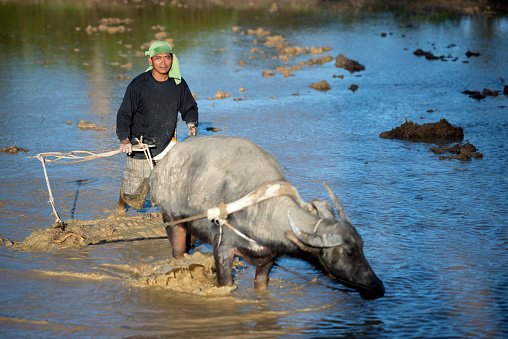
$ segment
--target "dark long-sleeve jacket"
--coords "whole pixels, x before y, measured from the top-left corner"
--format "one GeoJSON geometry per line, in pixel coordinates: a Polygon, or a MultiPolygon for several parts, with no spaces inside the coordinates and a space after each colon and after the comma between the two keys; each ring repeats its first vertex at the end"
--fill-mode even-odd
{"type": "MultiPolygon", "coordinates": [[[[185,123],[193,122],[198,123],[198,110],[197,105],[187,84],[184,79],[177,86],[174,79],[170,78],[166,81],[162,82],[155,80],[150,72],[144,72],[132,80],[127,89],[121,105],[118,111],[116,133],[120,140],[129,139],[133,145],[137,144],[136,138],[143,136],[143,143],[155,145],[151,150],[152,156],[155,156],[164,150],[173,137],[179,111],[185,123]]],[[[136,158],[144,158],[143,152],[133,152],[132,156],[136,158]]]]}

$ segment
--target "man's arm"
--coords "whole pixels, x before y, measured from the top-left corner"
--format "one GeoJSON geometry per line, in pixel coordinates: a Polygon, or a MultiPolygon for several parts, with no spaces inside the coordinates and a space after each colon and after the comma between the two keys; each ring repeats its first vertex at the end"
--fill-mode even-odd
{"type": "Polygon", "coordinates": [[[199,122],[198,108],[196,103],[188,86],[184,79],[182,79],[180,94],[180,112],[182,119],[186,122],[189,129],[189,135],[197,135],[197,129],[199,122]]]}
{"type": "Polygon", "coordinates": [[[117,113],[116,133],[120,141],[120,148],[123,153],[131,154],[132,150],[132,146],[129,139],[131,135],[131,130],[134,107],[132,100],[137,97],[130,84],[127,89],[120,107],[117,113]]]}

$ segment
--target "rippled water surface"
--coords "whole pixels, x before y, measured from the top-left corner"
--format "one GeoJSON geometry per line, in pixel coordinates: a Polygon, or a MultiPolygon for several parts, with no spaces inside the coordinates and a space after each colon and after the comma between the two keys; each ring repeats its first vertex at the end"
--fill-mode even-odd
{"type": "MultiPolygon", "coordinates": [[[[404,12],[355,11],[344,14],[298,8],[279,9],[278,13],[255,9],[181,8],[169,4],[47,1],[41,2],[0,2],[0,148],[16,145],[30,151],[13,155],[0,153],[0,236],[21,242],[35,230],[51,226],[53,219],[42,167],[39,160],[26,158],[42,152],[116,149],[115,116],[129,80],[117,80],[118,75],[134,77],[147,67],[146,59],[135,54],[161,30],[173,38],[182,73],[197,98],[200,112],[200,135],[214,134],[207,127],[225,128],[218,134],[248,137],[273,154],[304,199],[328,199],[321,181],[325,180],[337,193],[364,240],[366,256],[387,289],[385,297],[372,301],[362,300],[358,294],[341,291],[307,263],[291,258],[280,258],[272,271],[268,292],[253,292],[254,269],[249,265],[235,274],[238,288],[227,296],[206,297],[130,285],[120,274],[105,279],[92,279],[106,265],[165,259],[171,254],[166,240],[160,239],[92,246],[83,249],[46,252],[19,252],[0,245],[0,337],[51,337],[58,336],[101,337],[158,336],[193,337],[323,337],[328,336],[390,338],[425,337],[508,337],[508,177],[507,173],[508,97],[502,93],[508,74],[507,16],[410,15],[404,12]],[[443,118],[464,129],[465,138],[485,156],[471,161],[443,160],[428,150],[435,144],[380,139],[378,135],[410,119],[418,123],[436,122],[443,118]],[[265,47],[263,40],[246,32],[259,28],[284,37],[293,47],[330,46],[331,50],[320,55],[300,55],[284,64],[274,48],[265,47]],[[353,74],[330,63],[304,67],[286,79],[276,68],[328,54],[335,58],[340,53],[365,65],[365,70],[353,74]],[[87,25],[97,27],[102,18],[128,19],[125,32],[86,32],[87,25]],[[501,94],[478,101],[460,92],[488,88],[501,94]],[[80,130],[76,126],[81,119],[106,127],[106,131],[80,130]],[[427,60],[412,53],[419,47],[445,59],[427,60]],[[326,79],[332,89],[321,93],[307,86],[326,79]],[[232,96],[219,101],[213,97],[220,90],[232,96]],[[271,69],[276,75],[265,79],[261,72],[271,69]],[[466,51],[481,53],[479,57],[466,57],[466,51]],[[354,92],[348,89],[353,83],[360,87],[354,92]]],[[[64,220],[108,217],[117,200],[125,158],[121,155],[77,164],[47,164],[48,172],[58,212],[64,220]]],[[[186,137],[183,124],[179,128],[180,139],[186,137]]]]}

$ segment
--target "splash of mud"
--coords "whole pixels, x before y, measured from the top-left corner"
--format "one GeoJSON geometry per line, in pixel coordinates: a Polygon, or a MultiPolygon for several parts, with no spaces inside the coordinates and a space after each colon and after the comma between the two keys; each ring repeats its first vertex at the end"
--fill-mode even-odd
{"type": "MultiPolygon", "coordinates": [[[[178,260],[174,259],[164,260],[156,262],[140,263],[135,265],[121,267],[131,271],[128,280],[134,285],[144,287],[153,286],[179,292],[183,292],[201,295],[222,295],[227,294],[236,289],[237,285],[218,287],[216,282],[215,265],[213,254],[209,253],[194,252],[192,255],[184,254],[184,259],[178,260]]],[[[232,266],[236,269],[244,264],[236,258],[232,266]]]]}
{"type": "MultiPolygon", "coordinates": [[[[112,279],[119,279],[132,286],[147,288],[158,288],[176,292],[189,293],[197,295],[214,296],[227,295],[232,291],[236,289],[238,285],[218,287],[216,282],[215,263],[212,253],[202,253],[197,251],[192,254],[185,254],[183,259],[179,260],[173,259],[154,261],[152,257],[143,261],[129,264],[103,264],[92,268],[96,271],[90,272],[58,271],[49,271],[37,270],[38,273],[46,275],[71,277],[81,279],[95,280],[112,279]]],[[[236,258],[233,264],[233,268],[237,269],[245,265],[236,258]]]]}
{"type": "MultiPolygon", "coordinates": [[[[98,280],[103,279],[121,279],[132,285],[139,287],[153,287],[166,289],[177,292],[182,292],[203,295],[225,295],[236,289],[237,285],[222,287],[218,287],[216,281],[216,269],[213,254],[203,253],[198,246],[192,254],[185,254],[183,259],[178,260],[172,258],[156,261],[151,257],[139,262],[118,264],[108,263],[92,267],[93,272],[55,271],[37,271],[40,273],[50,275],[60,275],[82,279],[98,280]]],[[[167,237],[161,214],[156,212],[127,217],[114,215],[104,219],[86,220],[72,220],[64,222],[64,228],[56,228],[50,227],[34,231],[23,242],[17,243],[0,236],[0,244],[15,250],[28,251],[54,251],[65,248],[78,250],[92,241],[98,243],[105,238],[109,242],[117,242],[167,237]]],[[[237,270],[246,265],[236,257],[233,263],[233,269],[237,270]]]]}

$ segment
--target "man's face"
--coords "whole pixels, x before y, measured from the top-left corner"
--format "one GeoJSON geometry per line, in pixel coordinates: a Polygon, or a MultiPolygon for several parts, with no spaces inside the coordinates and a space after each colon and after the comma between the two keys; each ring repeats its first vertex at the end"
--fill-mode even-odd
{"type": "Polygon", "coordinates": [[[163,74],[168,74],[172,64],[172,54],[170,53],[162,53],[156,55],[149,59],[150,64],[152,65],[154,70],[158,73],[163,74]]]}

